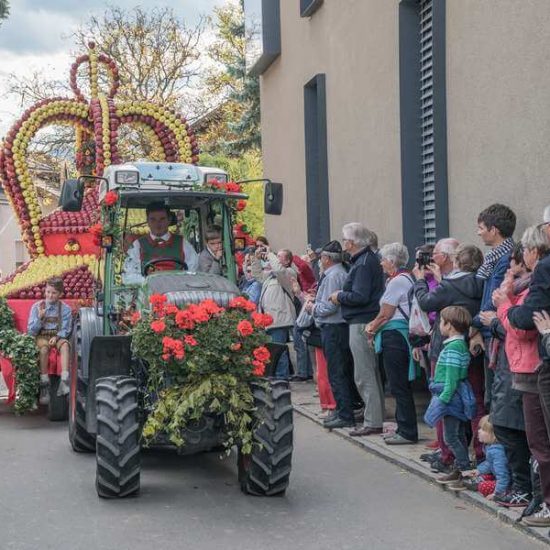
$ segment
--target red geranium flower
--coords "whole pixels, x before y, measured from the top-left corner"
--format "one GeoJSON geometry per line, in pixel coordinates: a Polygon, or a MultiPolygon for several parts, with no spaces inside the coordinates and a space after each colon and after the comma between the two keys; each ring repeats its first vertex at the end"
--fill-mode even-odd
{"type": "Polygon", "coordinates": [[[186,335],[184,338],[184,341],[186,345],[193,346],[197,346],[198,344],[198,343],[194,337],[190,335],[186,335]]]}
{"type": "Polygon", "coordinates": [[[131,316],[130,321],[132,325],[135,325],[140,321],[141,317],[141,316],[140,312],[134,312],[131,316]]]}
{"type": "Polygon", "coordinates": [[[247,201],[242,199],[238,201],[236,207],[237,211],[243,211],[247,206],[247,201]]]}
{"type": "Polygon", "coordinates": [[[117,203],[118,199],[118,193],[115,191],[111,191],[107,192],[103,200],[103,201],[105,205],[110,207],[117,203]]]}
{"type": "Polygon", "coordinates": [[[163,355],[161,356],[164,361],[166,361],[170,360],[171,356],[171,354],[169,353],[163,353],[165,354],[161,354],[163,355]]]}
{"type": "Polygon", "coordinates": [[[156,333],[160,333],[164,331],[166,329],[166,325],[164,321],[162,320],[158,320],[151,322],[150,328],[156,333]]]}
{"type": "Polygon", "coordinates": [[[92,236],[93,236],[94,244],[98,245],[101,243],[101,239],[103,232],[103,226],[101,223],[97,223],[90,226],[89,231],[92,236]]]}
{"type": "Polygon", "coordinates": [[[270,353],[268,349],[266,347],[262,346],[261,347],[255,348],[253,351],[254,358],[257,360],[265,363],[265,362],[269,361],[270,357],[270,353]]]}
{"type": "Polygon", "coordinates": [[[239,351],[242,347],[242,343],[238,342],[236,343],[231,344],[230,349],[233,351],[239,351]]]}
{"type": "Polygon", "coordinates": [[[251,316],[254,324],[258,328],[266,328],[273,323],[273,319],[271,315],[262,313],[258,313],[254,312],[251,316]]]}
{"type": "Polygon", "coordinates": [[[235,183],[236,182],[228,182],[225,186],[227,192],[239,193],[241,190],[241,189],[240,185],[235,183]]]}
{"type": "Polygon", "coordinates": [[[195,323],[192,318],[189,311],[183,310],[185,311],[180,311],[176,314],[175,318],[175,322],[178,328],[185,330],[191,330],[195,327],[195,323]]]}
{"type": "Polygon", "coordinates": [[[189,313],[192,320],[197,323],[201,323],[209,321],[210,316],[206,309],[205,309],[199,305],[192,304],[188,306],[187,310],[189,313]]]}
{"type": "Polygon", "coordinates": [[[263,376],[265,372],[265,364],[260,361],[256,360],[252,361],[252,363],[254,367],[253,372],[254,376],[263,376]]]}
{"type": "Polygon", "coordinates": [[[256,305],[252,302],[241,296],[232,299],[229,303],[229,307],[235,309],[242,309],[251,312],[256,310],[256,305]]]}
{"type": "Polygon", "coordinates": [[[243,320],[238,323],[237,328],[237,329],[241,335],[245,337],[251,335],[254,331],[252,324],[248,321],[247,320],[243,320]]]}
{"type": "Polygon", "coordinates": [[[179,309],[176,305],[172,304],[167,304],[164,308],[164,313],[168,315],[173,315],[177,314],[180,310],[179,309]]]}
{"type": "Polygon", "coordinates": [[[211,315],[215,315],[222,312],[223,310],[215,301],[211,299],[206,299],[208,300],[204,300],[198,305],[201,307],[209,314],[211,315]]]}

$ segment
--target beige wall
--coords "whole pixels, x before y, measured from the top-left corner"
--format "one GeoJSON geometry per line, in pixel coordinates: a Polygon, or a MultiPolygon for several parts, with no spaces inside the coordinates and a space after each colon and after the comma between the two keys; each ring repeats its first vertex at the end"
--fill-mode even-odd
{"type": "MultiPolygon", "coordinates": [[[[0,191],[0,268],[1,276],[5,277],[15,270],[17,258],[16,259],[17,249],[16,241],[21,240],[21,235],[15,215],[11,207],[7,201],[2,191],[0,191]]],[[[26,251],[23,259],[27,259],[26,251]]],[[[20,246],[22,251],[25,248],[20,246]]]]}
{"type": "Polygon", "coordinates": [[[331,231],[333,237],[339,237],[341,226],[348,221],[362,221],[378,233],[385,242],[401,238],[398,66],[398,0],[345,0],[345,10],[342,0],[326,0],[321,8],[309,19],[299,17],[298,2],[281,0],[281,55],[262,77],[262,132],[265,176],[285,184],[285,202],[282,217],[266,216],[266,231],[275,247],[288,246],[297,251],[303,250],[307,242],[305,175],[303,87],[316,73],[326,73],[329,183],[330,187],[331,231]]]}
{"type": "MultiPolygon", "coordinates": [[[[275,247],[288,246],[298,251],[306,245],[303,85],[317,73],[326,73],[331,227],[333,237],[339,237],[341,224],[353,220],[362,221],[378,233],[382,243],[402,239],[399,109],[398,0],[327,0],[311,19],[299,18],[298,2],[281,0],[282,54],[262,77],[262,128],[265,176],[285,183],[284,213],[280,218],[267,216],[266,229],[275,247]]],[[[450,233],[459,239],[480,244],[475,233],[477,215],[482,208],[496,201],[510,205],[518,214],[518,238],[527,225],[539,222],[543,207],[550,202],[547,180],[550,173],[550,36],[550,0],[447,0],[446,39],[448,169],[450,233]]]]}
{"type": "Polygon", "coordinates": [[[550,202],[548,183],[550,172],[550,65],[548,59],[550,48],[550,2],[546,0],[447,0],[447,99],[450,230],[458,238],[476,242],[475,229],[477,215],[483,207],[497,201],[511,206],[518,216],[518,238],[526,226],[541,221],[543,206],[550,202]]]}

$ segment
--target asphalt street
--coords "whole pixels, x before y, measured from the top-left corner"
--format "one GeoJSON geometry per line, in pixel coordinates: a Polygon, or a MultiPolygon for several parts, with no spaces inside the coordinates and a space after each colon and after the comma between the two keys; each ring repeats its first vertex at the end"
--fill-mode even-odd
{"type": "Polygon", "coordinates": [[[216,454],[181,457],[171,453],[147,452],[143,456],[142,489],[139,497],[118,501],[98,499],[94,488],[95,456],[74,453],[69,447],[66,424],[51,423],[43,416],[14,417],[2,404],[0,413],[0,550],[138,550],[191,549],[195,550],[386,549],[390,548],[429,550],[473,549],[526,550],[545,546],[458,499],[333,435],[299,415],[295,415],[295,452],[291,484],[286,496],[268,499],[244,496],[238,488],[235,456],[221,460],[216,454]]]}

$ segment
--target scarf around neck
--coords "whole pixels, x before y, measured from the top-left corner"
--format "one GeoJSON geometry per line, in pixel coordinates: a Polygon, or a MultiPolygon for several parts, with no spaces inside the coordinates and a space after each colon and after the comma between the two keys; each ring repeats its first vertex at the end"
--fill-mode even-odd
{"type": "Polygon", "coordinates": [[[497,263],[504,255],[508,254],[512,251],[514,244],[513,238],[507,238],[499,245],[491,250],[486,254],[482,265],[477,272],[477,277],[484,279],[488,279],[492,274],[497,263]]]}

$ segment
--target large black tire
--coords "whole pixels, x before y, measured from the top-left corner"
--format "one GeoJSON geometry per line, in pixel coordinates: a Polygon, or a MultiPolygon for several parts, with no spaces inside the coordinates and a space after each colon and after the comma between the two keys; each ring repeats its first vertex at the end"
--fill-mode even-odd
{"type": "MultiPolygon", "coordinates": [[[[84,339],[82,332],[83,328],[80,316],[76,321],[72,336],[71,351],[70,380],[69,409],[69,440],[74,452],[95,452],[95,437],[86,430],[86,397],[88,384],[82,373],[82,359],[83,353],[89,354],[89,347],[93,336],[99,334],[100,326],[96,323],[87,322],[84,328],[87,332],[84,339]],[[84,341],[88,349],[83,349],[84,341]]],[[[82,308],[81,315],[86,315],[87,320],[91,315],[82,308]]]]}
{"type": "Polygon", "coordinates": [[[239,449],[238,465],[240,486],[243,493],[260,496],[268,496],[283,495],[288,487],[291,468],[293,445],[293,410],[291,402],[291,395],[287,381],[273,381],[252,384],[252,390],[260,423],[254,434],[254,445],[251,455],[244,455],[239,449]]]}
{"type": "Polygon", "coordinates": [[[105,498],[118,498],[130,496],[139,492],[140,484],[140,429],[138,418],[137,385],[136,379],[128,376],[111,376],[98,379],[96,385],[97,419],[96,460],[97,464],[96,481],[96,487],[99,496],[105,498]]]}
{"type": "Polygon", "coordinates": [[[49,379],[50,381],[50,395],[47,416],[50,421],[63,421],[67,420],[69,407],[68,400],[68,395],[57,396],[57,394],[60,381],[60,377],[57,375],[50,375],[49,379]]]}

